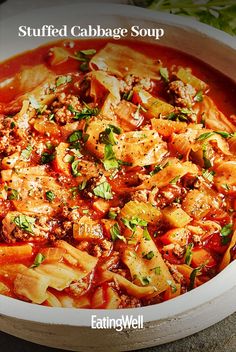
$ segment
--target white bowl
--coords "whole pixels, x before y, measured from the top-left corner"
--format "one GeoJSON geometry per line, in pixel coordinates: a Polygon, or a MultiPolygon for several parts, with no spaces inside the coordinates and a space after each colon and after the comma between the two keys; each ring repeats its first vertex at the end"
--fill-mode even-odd
{"type": "MultiPolygon", "coordinates": [[[[30,341],[48,346],[77,351],[128,351],[158,345],[179,339],[199,331],[219,321],[232,313],[236,310],[236,302],[235,298],[236,290],[236,262],[233,262],[222,272],[213,279],[200,287],[175,299],[160,304],[142,308],[115,310],[98,310],[54,308],[43,307],[2,296],[0,296],[0,329],[5,332],[30,341]],[[123,315],[144,316],[144,328],[140,330],[127,330],[120,332],[113,330],[91,330],[91,314],[103,317],[119,318],[123,315]]],[[[32,48],[49,40],[40,38],[32,40],[16,38],[17,28],[20,24],[39,25],[44,23],[57,25],[67,23],[85,25],[90,23],[124,27],[138,24],[145,27],[164,27],[166,31],[165,37],[161,40],[160,44],[179,49],[201,59],[236,81],[235,59],[236,47],[235,39],[219,31],[189,19],[182,18],[171,15],[165,15],[136,7],[115,5],[82,5],[78,6],[68,6],[61,8],[48,8],[1,20],[0,25],[0,60],[5,59],[12,55],[32,48]]]]}

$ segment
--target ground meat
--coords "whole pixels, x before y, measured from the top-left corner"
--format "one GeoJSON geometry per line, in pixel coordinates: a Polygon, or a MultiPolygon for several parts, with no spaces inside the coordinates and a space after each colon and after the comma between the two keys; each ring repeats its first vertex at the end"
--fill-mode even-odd
{"type": "Polygon", "coordinates": [[[182,282],[184,278],[182,274],[178,271],[176,265],[170,264],[167,260],[166,263],[173,277],[176,282],[180,283],[182,282]]]}
{"type": "Polygon", "coordinates": [[[123,293],[120,297],[121,301],[119,307],[120,308],[131,308],[140,307],[141,305],[141,303],[139,299],[137,298],[128,296],[124,294],[123,293]]]}
{"type": "Polygon", "coordinates": [[[124,78],[124,80],[120,81],[120,89],[122,93],[128,93],[133,89],[135,85],[140,85],[138,86],[146,90],[151,90],[153,86],[153,85],[150,79],[148,78],[142,78],[129,74],[131,75],[126,75],[124,78]]]}
{"type": "Polygon", "coordinates": [[[111,242],[107,240],[104,240],[99,243],[100,244],[95,244],[92,250],[91,249],[91,254],[95,256],[96,257],[105,257],[109,256],[112,249],[112,244],[111,242]]]}
{"type": "Polygon", "coordinates": [[[78,249],[84,251],[88,252],[89,254],[98,258],[100,257],[103,258],[108,257],[110,254],[113,246],[111,242],[107,240],[103,240],[96,243],[97,242],[94,242],[83,240],[77,246],[78,249]]]}
{"type": "Polygon", "coordinates": [[[161,207],[159,208],[163,208],[171,204],[175,201],[180,201],[184,198],[186,194],[186,190],[182,187],[180,187],[176,185],[168,185],[164,187],[154,196],[155,205],[161,207]]]}
{"type": "Polygon", "coordinates": [[[63,221],[61,225],[57,225],[53,232],[53,234],[50,234],[50,241],[63,238],[69,234],[72,229],[73,223],[69,221],[63,221]]]}
{"type": "Polygon", "coordinates": [[[75,296],[78,297],[85,294],[89,288],[90,280],[90,275],[87,276],[71,284],[70,285],[66,290],[66,292],[75,296]]]}
{"type": "Polygon", "coordinates": [[[149,191],[145,190],[139,190],[135,192],[132,195],[131,199],[135,201],[142,202],[146,202],[148,201],[148,197],[149,191]]]}
{"type": "Polygon", "coordinates": [[[110,256],[103,262],[102,266],[102,270],[111,270],[115,269],[118,265],[120,260],[120,253],[118,252],[113,252],[111,256],[110,256]]]}
{"type": "Polygon", "coordinates": [[[194,96],[195,98],[197,92],[196,91],[192,86],[188,84],[184,84],[181,80],[177,80],[172,82],[169,85],[169,93],[172,97],[175,105],[188,108],[192,107],[192,106],[194,102],[194,96]]]}
{"type": "Polygon", "coordinates": [[[82,106],[77,97],[71,94],[67,95],[65,93],[62,93],[58,94],[57,99],[52,105],[52,112],[57,123],[64,125],[73,121],[74,114],[68,109],[68,106],[70,106],[77,111],[81,111],[82,107],[82,106]]]}

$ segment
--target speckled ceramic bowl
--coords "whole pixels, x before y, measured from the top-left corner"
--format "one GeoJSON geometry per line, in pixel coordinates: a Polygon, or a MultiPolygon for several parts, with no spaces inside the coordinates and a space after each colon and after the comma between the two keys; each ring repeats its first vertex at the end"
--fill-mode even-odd
{"type": "MultiPolygon", "coordinates": [[[[185,337],[203,329],[219,321],[236,310],[236,262],[233,262],[222,272],[209,282],[194,290],[170,301],[148,307],[113,311],[98,310],[51,308],[30,304],[2,296],[0,298],[0,329],[5,332],[30,341],[44,345],[76,351],[128,351],[161,344],[185,337]],[[120,332],[113,330],[91,330],[91,314],[97,314],[98,317],[106,317],[119,318],[123,315],[144,316],[144,328],[140,330],[127,330],[120,332]]],[[[19,39],[16,35],[18,26],[23,24],[36,26],[45,23],[59,25],[66,23],[71,23],[83,25],[92,24],[102,24],[108,26],[114,26],[125,27],[137,24],[146,27],[163,27],[166,32],[165,37],[161,39],[161,44],[182,50],[208,63],[215,68],[224,73],[236,81],[235,59],[236,49],[236,40],[226,34],[194,21],[170,15],[165,15],[135,7],[114,5],[82,5],[68,6],[64,8],[48,8],[1,20],[0,25],[0,59],[3,60],[15,54],[35,47],[49,40],[47,39],[19,39]]]]}

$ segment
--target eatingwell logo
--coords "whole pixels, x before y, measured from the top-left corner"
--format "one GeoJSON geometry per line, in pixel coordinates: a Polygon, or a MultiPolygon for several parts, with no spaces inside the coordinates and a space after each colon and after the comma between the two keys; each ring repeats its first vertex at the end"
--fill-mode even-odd
{"type": "Polygon", "coordinates": [[[124,330],[125,329],[142,329],[143,327],[143,316],[141,315],[137,315],[139,316],[135,317],[133,315],[127,316],[129,315],[123,315],[119,318],[112,318],[107,316],[105,317],[97,317],[97,315],[92,315],[91,318],[91,328],[94,329],[114,329],[119,332],[124,330]]]}

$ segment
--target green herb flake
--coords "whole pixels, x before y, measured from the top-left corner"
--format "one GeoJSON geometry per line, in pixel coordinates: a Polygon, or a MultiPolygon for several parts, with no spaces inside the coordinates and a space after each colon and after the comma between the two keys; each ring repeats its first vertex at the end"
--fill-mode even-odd
{"type": "Polygon", "coordinates": [[[200,135],[200,136],[195,139],[198,141],[202,141],[207,139],[214,135],[214,132],[207,132],[200,135]]]}
{"type": "Polygon", "coordinates": [[[96,187],[93,190],[94,195],[101,198],[108,200],[112,199],[113,197],[111,188],[110,184],[106,181],[100,184],[96,187]]]}
{"type": "Polygon", "coordinates": [[[184,260],[185,258],[185,264],[190,265],[192,260],[192,249],[194,245],[192,244],[194,243],[190,243],[186,248],[185,256],[184,260]]]}
{"type": "Polygon", "coordinates": [[[150,260],[154,257],[154,253],[155,252],[151,251],[145,254],[142,255],[144,256],[141,256],[145,259],[150,260]]]}
{"type": "Polygon", "coordinates": [[[87,185],[87,180],[86,180],[82,181],[82,182],[78,187],[79,191],[81,191],[85,189],[87,185]]]}
{"type": "Polygon", "coordinates": [[[19,193],[18,191],[14,189],[10,189],[10,191],[8,195],[8,199],[11,200],[19,200],[20,196],[19,198],[19,193]]]}
{"type": "Polygon", "coordinates": [[[77,111],[72,105],[70,105],[66,108],[74,115],[73,118],[73,119],[77,120],[81,120],[91,118],[93,116],[97,116],[99,113],[99,109],[97,108],[92,108],[85,103],[84,102],[84,106],[82,110],[81,111],[77,111]]]}
{"type": "Polygon", "coordinates": [[[228,132],[222,131],[215,131],[215,133],[226,139],[229,138],[230,138],[234,135],[229,133],[228,132]]]}
{"type": "Polygon", "coordinates": [[[109,219],[114,219],[112,220],[116,219],[117,215],[118,214],[112,211],[109,211],[108,216],[109,219]]]}
{"type": "Polygon", "coordinates": [[[200,91],[198,91],[194,98],[194,101],[197,102],[202,102],[203,100],[203,93],[200,89],[200,91]]]}
{"type": "Polygon", "coordinates": [[[43,263],[43,262],[46,258],[42,253],[38,253],[36,257],[35,258],[33,265],[30,266],[30,268],[34,268],[37,267],[43,263]]]}
{"type": "Polygon", "coordinates": [[[139,226],[145,226],[146,228],[147,224],[147,221],[141,219],[137,217],[133,217],[130,219],[122,218],[121,220],[127,228],[128,228],[133,231],[135,229],[136,231],[136,227],[139,226]]]}
{"type": "Polygon", "coordinates": [[[150,241],[151,239],[151,237],[149,233],[147,228],[144,228],[143,233],[143,237],[146,241],[150,241]]]}
{"type": "Polygon", "coordinates": [[[169,72],[167,68],[161,67],[159,71],[161,76],[164,81],[164,82],[168,83],[169,81],[169,72]]]}
{"type": "Polygon", "coordinates": [[[143,277],[140,278],[140,282],[141,282],[143,286],[148,286],[149,285],[151,281],[151,277],[147,276],[143,277]]]}
{"type": "Polygon", "coordinates": [[[115,169],[119,167],[119,164],[118,160],[117,160],[111,144],[106,144],[108,145],[105,145],[104,153],[104,157],[103,162],[104,167],[106,170],[115,169]]]}
{"type": "Polygon", "coordinates": [[[53,161],[55,157],[55,156],[56,155],[45,152],[43,152],[41,156],[41,158],[40,163],[43,164],[47,164],[53,161]]]}
{"type": "Polygon", "coordinates": [[[125,237],[121,235],[120,231],[120,227],[119,227],[118,223],[116,223],[111,227],[110,231],[111,237],[113,242],[119,239],[120,240],[122,240],[123,242],[127,242],[126,241],[125,237]]]}
{"type": "Polygon", "coordinates": [[[84,50],[80,50],[79,53],[86,56],[92,56],[96,54],[96,50],[94,49],[88,49],[84,50]]]}
{"type": "Polygon", "coordinates": [[[67,141],[70,143],[76,142],[82,138],[82,132],[81,130],[77,130],[75,131],[68,137],[67,141]]]}
{"type": "Polygon", "coordinates": [[[68,163],[73,163],[75,159],[75,157],[69,154],[66,154],[64,158],[63,157],[63,162],[68,163]]]}
{"type": "Polygon", "coordinates": [[[203,177],[210,182],[213,182],[214,177],[215,173],[214,171],[204,170],[203,168],[202,175],[203,177]]]}
{"type": "Polygon", "coordinates": [[[161,273],[161,267],[159,266],[156,267],[151,269],[152,272],[153,270],[156,275],[160,275],[161,273]]]}
{"type": "Polygon", "coordinates": [[[69,83],[72,81],[72,77],[69,75],[67,76],[61,76],[57,78],[56,83],[56,87],[60,87],[58,86],[69,83]]]}
{"type": "Polygon", "coordinates": [[[208,169],[212,167],[211,161],[208,159],[207,152],[208,152],[207,147],[208,147],[207,143],[204,143],[202,147],[203,155],[203,159],[205,168],[208,169]]]}
{"type": "Polygon", "coordinates": [[[73,176],[76,177],[81,176],[81,174],[78,170],[78,168],[80,161],[78,160],[74,161],[73,161],[71,165],[72,173],[73,176]]]}
{"type": "Polygon", "coordinates": [[[45,193],[46,197],[46,199],[50,202],[52,202],[55,198],[56,196],[53,191],[50,190],[45,193]]]}
{"type": "Polygon", "coordinates": [[[169,184],[174,185],[176,185],[180,178],[180,176],[176,176],[176,177],[172,179],[169,183],[169,184]]]}
{"type": "Polygon", "coordinates": [[[167,283],[171,288],[172,293],[176,293],[177,292],[177,288],[174,282],[170,280],[167,280],[167,283]]]}
{"type": "Polygon", "coordinates": [[[222,237],[226,237],[232,234],[233,230],[233,224],[228,224],[226,225],[222,228],[220,233],[222,237]]]}
{"type": "Polygon", "coordinates": [[[12,223],[15,223],[17,227],[18,227],[24,231],[28,232],[29,233],[33,234],[35,221],[35,218],[29,216],[23,215],[25,214],[21,214],[17,216],[12,220],[12,223]]]}
{"type": "Polygon", "coordinates": [[[30,145],[29,145],[23,150],[22,150],[20,155],[21,159],[25,161],[29,161],[31,155],[33,150],[33,147],[30,145]]]}

